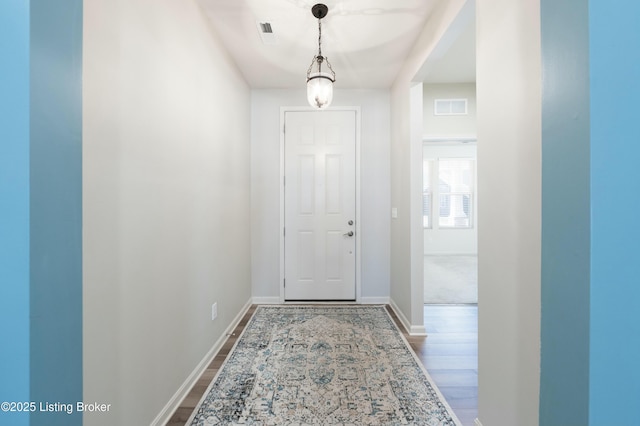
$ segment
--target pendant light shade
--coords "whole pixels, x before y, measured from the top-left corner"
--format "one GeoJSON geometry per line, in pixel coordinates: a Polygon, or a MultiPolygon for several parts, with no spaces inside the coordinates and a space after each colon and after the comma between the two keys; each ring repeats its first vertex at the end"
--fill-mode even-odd
{"type": "Polygon", "coordinates": [[[307,98],[310,105],[315,108],[320,109],[326,108],[331,104],[333,97],[333,84],[335,81],[335,74],[327,58],[322,56],[321,45],[321,19],[327,15],[328,9],[326,5],[322,4],[317,4],[312,7],[312,13],[318,20],[319,37],[318,38],[318,54],[315,55],[307,72],[307,98]]]}
{"type": "Polygon", "coordinates": [[[333,97],[333,83],[334,81],[330,73],[319,73],[311,73],[307,80],[307,99],[310,105],[319,109],[323,109],[327,107],[331,104],[333,97]]]}

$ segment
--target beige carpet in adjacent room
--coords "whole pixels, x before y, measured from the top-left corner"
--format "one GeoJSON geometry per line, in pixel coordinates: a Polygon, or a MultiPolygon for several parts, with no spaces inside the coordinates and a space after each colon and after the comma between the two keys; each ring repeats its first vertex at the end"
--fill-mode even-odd
{"type": "Polygon", "coordinates": [[[424,302],[431,304],[473,304],[478,302],[477,289],[477,256],[473,255],[424,255],[424,302]]]}

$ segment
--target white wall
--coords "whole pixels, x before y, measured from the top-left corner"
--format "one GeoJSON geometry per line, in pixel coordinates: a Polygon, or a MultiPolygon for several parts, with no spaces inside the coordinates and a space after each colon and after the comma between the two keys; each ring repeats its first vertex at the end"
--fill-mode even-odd
{"type": "MultiPolygon", "coordinates": [[[[477,254],[477,231],[478,227],[477,206],[477,190],[475,190],[472,205],[472,227],[467,229],[443,229],[435,227],[424,229],[424,254],[429,255],[454,255],[458,254],[473,255],[477,254]]],[[[476,158],[476,144],[472,143],[441,144],[435,143],[423,143],[423,159],[452,158],[476,158]]]]}
{"type": "Polygon", "coordinates": [[[458,83],[456,84],[424,84],[424,115],[423,122],[425,138],[436,138],[444,136],[471,136],[475,137],[477,131],[476,126],[476,104],[475,83],[458,83]],[[434,115],[434,103],[435,99],[467,99],[468,114],[464,115],[434,115]]]}
{"type": "Polygon", "coordinates": [[[538,426],[539,409],[540,337],[541,203],[541,81],[540,8],[539,1],[477,0],[477,85],[478,131],[479,253],[479,418],[484,425],[499,426],[538,426]]]}
{"type": "Polygon", "coordinates": [[[84,3],[84,171],[83,175],[84,243],[84,400],[112,404],[109,413],[84,414],[84,425],[144,425],[152,422],[250,299],[250,90],[220,44],[194,1],[146,0],[97,0],[84,3]],[[211,302],[218,302],[218,320],[211,322],[211,302]]]}
{"type": "MultiPolygon", "coordinates": [[[[306,107],[306,92],[302,90],[252,90],[251,154],[251,208],[253,297],[262,302],[278,302],[280,297],[280,270],[279,247],[281,235],[280,220],[280,108],[285,106],[294,107],[306,107]]],[[[359,106],[361,110],[361,226],[360,230],[362,269],[362,284],[361,295],[364,302],[389,299],[389,209],[389,92],[385,90],[351,90],[341,89],[337,85],[333,106],[359,106]]]]}

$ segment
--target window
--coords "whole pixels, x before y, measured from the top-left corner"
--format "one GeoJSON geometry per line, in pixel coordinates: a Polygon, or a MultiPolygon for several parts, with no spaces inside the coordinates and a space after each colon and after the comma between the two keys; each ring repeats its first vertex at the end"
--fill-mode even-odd
{"type": "Polygon", "coordinates": [[[425,228],[456,229],[467,229],[473,227],[472,215],[474,191],[474,160],[469,158],[442,158],[435,160],[424,160],[423,171],[423,224],[425,228]],[[434,204],[433,199],[437,199],[437,223],[434,224],[434,204]],[[437,180],[437,187],[431,184],[437,180]]]}

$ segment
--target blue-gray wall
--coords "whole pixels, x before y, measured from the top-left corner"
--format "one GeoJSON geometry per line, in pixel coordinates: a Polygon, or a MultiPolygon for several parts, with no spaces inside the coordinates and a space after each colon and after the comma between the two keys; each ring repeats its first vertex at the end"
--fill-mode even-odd
{"type": "MultiPolygon", "coordinates": [[[[31,0],[30,130],[31,134],[30,179],[30,224],[31,228],[30,249],[30,293],[31,401],[82,402],[82,0],[51,1],[47,0],[31,0]]],[[[65,425],[82,424],[82,414],[74,411],[73,415],[44,413],[35,411],[31,425],[65,425]]]]}
{"type": "MultiPolygon", "coordinates": [[[[0,136],[0,331],[2,338],[0,345],[0,401],[29,401],[29,390],[29,4],[21,0],[3,0],[0,4],[0,136]]],[[[0,425],[11,425],[20,426],[29,424],[29,416],[0,411],[0,425]]]]}
{"type": "Polygon", "coordinates": [[[31,414],[0,414],[0,425],[78,425],[82,423],[82,413],[41,412],[39,402],[75,403],[82,400],[82,63],[82,0],[68,0],[53,2],[42,0],[23,1],[7,0],[0,7],[0,31],[3,59],[2,85],[7,87],[9,95],[0,100],[3,140],[0,149],[1,182],[3,206],[0,212],[2,279],[2,328],[8,329],[0,358],[2,373],[0,401],[35,401],[38,408],[31,414]]]}
{"type": "Polygon", "coordinates": [[[543,75],[542,120],[542,219],[541,336],[540,425],[588,425],[589,387],[589,312],[590,209],[589,166],[590,162],[589,133],[588,4],[582,0],[541,0],[541,24],[543,75]]]}
{"type": "Polygon", "coordinates": [[[589,42],[591,129],[591,257],[590,422],[592,426],[639,424],[637,405],[640,400],[640,371],[637,364],[640,359],[640,267],[639,253],[640,231],[636,220],[640,211],[640,138],[639,133],[640,107],[640,2],[629,0],[614,2],[591,0],[589,4],[589,42]]]}
{"type": "Polygon", "coordinates": [[[636,365],[640,356],[640,323],[637,312],[640,298],[640,263],[637,258],[640,232],[635,220],[640,207],[637,189],[640,184],[640,138],[638,134],[640,87],[640,4],[630,0],[612,3],[601,0],[542,0],[543,102],[543,241],[540,425],[583,425],[600,426],[637,424],[638,418],[635,407],[640,399],[640,373],[636,365]]]}

